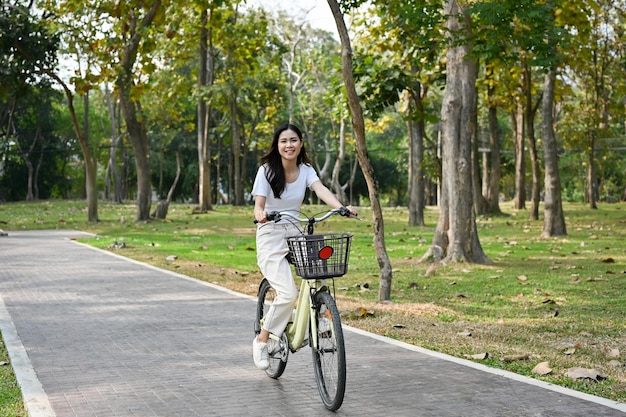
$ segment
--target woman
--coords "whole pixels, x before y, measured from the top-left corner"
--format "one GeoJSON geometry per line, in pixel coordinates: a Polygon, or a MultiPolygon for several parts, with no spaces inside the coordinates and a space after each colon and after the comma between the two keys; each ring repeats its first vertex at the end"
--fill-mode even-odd
{"type": "MultiPolygon", "coordinates": [[[[261,271],[278,294],[267,312],[261,333],[253,340],[253,357],[255,365],[260,369],[267,369],[269,365],[267,343],[270,333],[280,335],[286,327],[291,316],[298,293],[298,289],[295,283],[286,257],[288,253],[286,238],[300,233],[297,227],[286,220],[275,223],[267,221],[267,213],[273,211],[290,211],[298,214],[308,186],[320,199],[333,208],[339,208],[343,206],[327,187],[322,184],[309,159],[306,154],[301,131],[293,124],[285,124],[278,128],[274,134],[270,150],[261,159],[261,166],[258,170],[251,193],[255,199],[254,216],[258,223],[256,240],[257,248],[257,260],[261,271]]],[[[356,211],[348,206],[351,213],[356,216],[356,211]]]]}

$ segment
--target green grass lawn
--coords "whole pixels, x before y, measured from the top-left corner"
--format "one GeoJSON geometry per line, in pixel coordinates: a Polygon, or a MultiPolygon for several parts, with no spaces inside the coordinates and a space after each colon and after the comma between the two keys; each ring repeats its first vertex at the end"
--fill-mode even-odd
{"type": "MultiPolygon", "coordinates": [[[[358,209],[364,222],[332,217],[317,230],[353,232],[354,236],[349,274],[336,280],[339,307],[347,324],[458,357],[470,358],[477,354],[486,359],[471,359],[482,363],[621,402],[626,400],[626,204],[601,205],[597,211],[575,203],[564,205],[569,236],[541,240],[542,221],[527,221],[527,211],[516,211],[504,203],[502,216],[479,218],[477,223],[481,243],[492,265],[461,264],[437,265],[419,262],[430,246],[438,214],[435,208],[426,209],[426,228],[408,227],[406,208],[385,208],[386,246],[394,268],[391,301],[381,303],[377,301],[379,274],[373,246],[371,212],[367,207],[358,209]],[[595,369],[607,377],[599,381],[571,379],[566,372],[573,367],[595,369]],[[531,372],[539,362],[548,362],[552,372],[544,376],[531,372]]],[[[191,205],[172,205],[166,221],[134,222],[135,206],[100,203],[98,224],[86,224],[85,201],[0,204],[0,219],[5,230],[32,229],[76,229],[94,233],[97,238],[82,241],[97,247],[249,294],[255,294],[260,277],[256,266],[255,239],[251,207],[220,206],[206,214],[193,214],[191,205]],[[175,254],[176,260],[166,259],[175,254]]],[[[320,206],[305,207],[306,214],[316,214],[324,209],[320,206]]]]}
{"type": "Polygon", "coordinates": [[[0,416],[7,417],[12,417],[27,416],[22,399],[21,392],[10,364],[8,353],[3,342],[0,339],[0,416]]]}

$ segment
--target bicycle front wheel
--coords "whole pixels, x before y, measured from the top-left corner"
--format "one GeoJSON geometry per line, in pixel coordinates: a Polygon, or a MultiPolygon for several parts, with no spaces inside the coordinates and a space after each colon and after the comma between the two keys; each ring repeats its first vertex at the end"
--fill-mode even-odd
{"type": "Polygon", "coordinates": [[[311,335],[311,341],[317,339],[317,347],[311,342],[315,375],[319,392],[325,407],[332,411],[339,409],[343,401],[346,382],[346,368],[345,347],[339,312],[335,302],[330,293],[324,291],[314,294],[314,318],[317,322],[317,335],[311,335]]]}
{"type": "MultiPolygon", "coordinates": [[[[265,372],[269,377],[276,379],[282,375],[286,367],[289,352],[287,336],[284,332],[279,341],[270,338],[268,342],[268,349],[270,366],[265,372]]],[[[275,290],[265,278],[260,285],[258,292],[257,309],[256,314],[255,329],[259,332],[262,326],[262,321],[276,295],[275,290]]]]}

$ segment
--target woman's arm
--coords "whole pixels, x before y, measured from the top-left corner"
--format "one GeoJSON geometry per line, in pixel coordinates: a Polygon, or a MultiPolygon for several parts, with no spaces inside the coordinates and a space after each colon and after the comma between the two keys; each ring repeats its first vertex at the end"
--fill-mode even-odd
{"type": "MultiPolygon", "coordinates": [[[[327,187],[320,181],[315,181],[311,186],[311,190],[313,190],[319,198],[332,208],[339,208],[344,206],[327,187]]],[[[356,210],[350,206],[346,206],[352,215],[356,216],[357,214],[356,210]]]]}
{"type": "Polygon", "coordinates": [[[257,195],[256,197],[255,195],[255,201],[254,214],[255,218],[259,223],[263,223],[267,222],[267,217],[266,219],[267,214],[265,210],[266,198],[267,197],[257,195]]]}

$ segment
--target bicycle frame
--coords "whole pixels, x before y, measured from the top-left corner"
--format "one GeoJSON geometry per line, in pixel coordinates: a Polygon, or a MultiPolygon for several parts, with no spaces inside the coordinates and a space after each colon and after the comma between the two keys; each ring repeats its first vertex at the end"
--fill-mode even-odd
{"type": "MultiPolygon", "coordinates": [[[[311,302],[313,294],[320,290],[324,285],[321,280],[314,280],[315,286],[311,286],[311,280],[302,279],[300,294],[296,308],[296,314],[293,323],[289,324],[287,329],[288,333],[288,338],[292,345],[292,349],[296,350],[302,347],[307,336],[307,321],[311,330],[311,334],[317,334],[317,323],[312,314],[311,302]]],[[[317,339],[313,338],[312,342],[314,348],[317,348],[317,339]]]]}
{"type": "MultiPolygon", "coordinates": [[[[322,291],[325,286],[324,280],[311,280],[301,279],[300,293],[295,310],[295,316],[292,321],[288,324],[286,332],[290,350],[295,352],[305,346],[305,340],[307,340],[307,331],[311,325],[311,334],[317,334],[317,324],[311,313],[311,305],[312,295],[319,291],[322,291]],[[311,286],[311,281],[315,283],[311,286]]],[[[270,333],[270,338],[280,342],[280,337],[270,333]]],[[[317,339],[313,338],[313,347],[317,349],[317,339]]]]}

